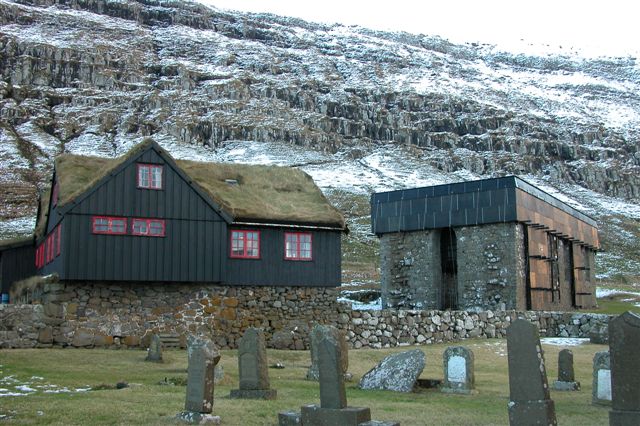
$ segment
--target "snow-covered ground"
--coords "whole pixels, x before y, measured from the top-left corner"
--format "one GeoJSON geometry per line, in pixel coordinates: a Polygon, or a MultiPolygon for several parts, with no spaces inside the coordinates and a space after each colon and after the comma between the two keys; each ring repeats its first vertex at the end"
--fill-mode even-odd
{"type": "Polygon", "coordinates": [[[87,386],[80,388],[72,388],[64,387],[49,383],[42,377],[34,376],[26,379],[22,379],[12,375],[5,375],[5,369],[0,364],[0,397],[15,396],[26,396],[39,394],[70,393],[78,393],[90,391],[92,389],[87,386]]]}
{"type": "Polygon", "coordinates": [[[541,343],[544,344],[556,346],[576,346],[584,344],[589,343],[590,339],[588,338],[577,338],[555,337],[545,337],[540,339],[541,343]]]}

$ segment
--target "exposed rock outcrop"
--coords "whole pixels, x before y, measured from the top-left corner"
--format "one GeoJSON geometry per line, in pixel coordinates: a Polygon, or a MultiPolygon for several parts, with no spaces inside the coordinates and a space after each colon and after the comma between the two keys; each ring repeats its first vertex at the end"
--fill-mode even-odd
{"type": "Polygon", "coordinates": [[[457,46],[435,37],[373,31],[355,27],[327,26],[264,14],[227,13],[195,3],[176,1],[40,0],[0,1],[0,160],[5,170],[0,177],[0,220],[34,213],[36,190],[45,187],[53,156],[64,151],[114,155],[123,152],[123,146],[151,134],[158,140],[216,148],[230,140],[278,141],[330,152],[353,147],[363,150],[387,142],[416,146],[423,163],[446,172],[465,170],[482,175],[528,173],[577,184],[610,195],[631,199],[640,199],[640,154],[637,141],[640,118],[640,77],[634,58],[586,60],[569,57],[534,57],[497,52],[486,46],[457,46]]]}

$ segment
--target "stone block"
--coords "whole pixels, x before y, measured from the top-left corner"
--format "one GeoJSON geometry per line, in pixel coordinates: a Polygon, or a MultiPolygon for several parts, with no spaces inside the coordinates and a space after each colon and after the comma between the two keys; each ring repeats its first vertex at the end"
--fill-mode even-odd
{"type": "Polygon", "coordinates": [[[123,344],[130,347],[135,347],[140,346],[140,340],[139,336],[129,335],[131,336],[125,336],[123,340],[123,344]]]}
{"type": "Polygon", "coordinates": [[[301,414],[297,412],[291,411],[281,412],[278,415],[278,426],[297,426],[302,424],[301,414]]]}
{"type": "Polygon", "coordinates": [[[348,407],[336,409],[332,408],[323,408],[317,405],[304,405],[301,409],[302,426],[331,426],[335,425],[348,426],[356,426],[360,424],[371,420],[371,416],[370,409],[365,407],[348,407]]]}
{"type": "Polygon", "coordinates": [[[553,384],[553,389],[559,391],[576,391],[580,390],[580,383],[578,382],[554,381],[553,384]]]}
{"type": "Polygon", "coordinates": [[[78,329],[74,334],[71,344],[76,347],[88,347],[94,345],[94,335],[92,330],[84,329],[78,329]]]}
{"type": "Polygon", "coordinates": [[[228,297],[223,300],[223,304],[224,306],[234,308],[238,306],[239,304],[239,302],[237,298],[233,297],[228,297]]]}
{"type": "Polygon", "coordinates": [[[176,419],[181,422],[189,424],[204,425],[217,425],[221,424],[220,416],[215,416],[210,414],[191,411],[186,411],[179,413],[176,417],[176,419]]]}
{"type": "Polygon", "coordinates": [[[52,327],[48,326],[39,330],[38,337],[38,342],[42,344],[48,344],[53,343],[53,331],[52,327]]]}

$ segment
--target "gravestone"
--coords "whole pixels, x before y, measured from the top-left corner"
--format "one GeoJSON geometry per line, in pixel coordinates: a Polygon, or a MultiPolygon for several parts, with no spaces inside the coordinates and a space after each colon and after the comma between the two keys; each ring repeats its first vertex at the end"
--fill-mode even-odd
{"type": "Polygon", "coordinates": [[[358,386],[362,389],[369,389],[390,390],[400,392],[410,392],[414,390],[418,378],[422,372],[425,366],[425,354],[419,349],[412,350],[390,355],[386,357],[372,369],[365,374],[360,381],[358,386]]]}
{"type": "Polygon", "coordinates": [[[474,367],[474,356],[473,352],[466,348],[461,346],[448,347],[443,354],[444,380],[441,387],[441,391],[447,393],[454,393],[469,394],[473,392],[475,386],[474,367]]]}
{"type": "Polygon", "coordinates": [[[558,358],[558,380],[554,381],[553,385],[555,390],[564,391],[575,391],[580,390],[580,383],[575,381],[573,357],[572,351],[568,349],[560,351],[558,358]]]}
{"type": "MultiPolygon", "coordinates": [[[[291,412],[279,412],[279,426],[299,425],[308,426],[326,426],[330,425],[355,426],[371,422],[370,408],[348,407],[344,382],[344,365],[348,365],[348,351],[343,343],[344,335],[334,327],[317,325],[312,329],[311,338],[315,345],[317,352],[320,393],[320,405],[305,405],[301,407],[301,413],[291,412]]],[[[378,422],[368,424],[377,424],[381,426],[392,426],[398,423],[378,422]]]]}
{"type": "Polygon", "coordinates": [[[150,343],[147,354],[146,361],[157,362],[163,362],[162,355],[162,344],[159,335],[153,334],[152,339],[151,337],[150,343]]]}
{"type": "Polygon", "coordinates": [[[188,359],[187,384],[185,411],[179,414],[178,419],[189,423],[198,424],[219,424],[221,417],[211,415],[213,408],[214,378],[214,369],[220,358],[220,355],[212,341],[205,339],[191,336],[188,341],[187,350],[188,359]]]}
{"type": "Polygon", "coordinates": [[[593,375],[592,398],[592,404],[599,405],[611,405],[612,397],[610,361],[610,355],[608,351],[600,351],[595,354],[593,360],[593,375]]]}
{"type": "MultiPolygon", "coordinates": [[[[307,380],[319,381],[318,354],[318,350],[316,342],[311,338],[310,348],[311,360],[311,365],[308,370],[306,376],[307,380]]],[[[344,357],[342,364],[342,368],[345,378],[349,377],[348,368],[348,357],[344,357]]],[[[344,354],[348,352],[348,347],[346,339],[341,339],[339,344],[342,346],[341,350],[344,354]]]]}
{"type": "Polygon", "coordinates": [[[610,321],[609,326],[610,359],[611,373],[612,409],[609,414],[609,426],[640,425],[640,353],[640,316],[630,312],[626,312],[610,321]]]}
{"type": "Polygon", "coordinates": [[[536,326],[523,319],[516,319],[507,329],[507,336],[510,400],[508,405],[509,421],[511,425],[557,425],[554,403],[550,397],[544,361],[544,354],[540,343],[538,330],[536,326]]]}
{"type": "Polygon", "coordinates": [[[248,328],[245,332],[239,343],[238,350],[238,359],[240,382],[240,389],[232,390],[230,396],[232,398],[255,399],[275,399],[277,394],[276,390],[270,389],[266,348],[264,334],[262,331],[255,328],[248,328]]]}

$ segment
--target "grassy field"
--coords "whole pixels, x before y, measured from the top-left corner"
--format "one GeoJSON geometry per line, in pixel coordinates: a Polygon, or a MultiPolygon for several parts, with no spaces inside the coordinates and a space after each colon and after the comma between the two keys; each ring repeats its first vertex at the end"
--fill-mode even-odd
{"type": "MultiPolygon", "coordinates": [[[[28,388],[35,390],[24,396],[0,396],[0,424],[104,425],[175,424],[173,417],[184,408],[185,395],[186,365],[186,351],[164,351],[164,364],[145,363],[145,352],[140,350],[33,349],[35,350],[0,350],[0,393],[23,393],[28,388]],[[129,388],[116,390],[115,386],[118,381],[128,381],[129,388]],[[71,392],[44,393],[66,388],[71,392]],[[176,385],[162,385],[164,381],[180,383],[176,385]],[[94,390],[75,392],[89,387],[94,390]]],[[[474,351],[477,393],[469,396],[442,394],[432,388],[413,393],[398,393],[386,391],[364,391],[357,388],[359,378],[387,354],[409,349],[401,348],[377,350],[351,350],[349,369],[355,380],[346,384],[349,406],[370,406],[374,420],[398,420],[404,425],[507,425],[508,382],[506,340],[466,340],[463,344],[474,351]]],[[[310,362],[308,351],[283,351],[269,350],[269,363],[284,363],[285,369],[270,369],[271,386],[279,392],[275,401],[236,400],[227,398],[231,390],[238,387],[236,351],[222,351],[223,380],[215,387],[214,414],[219,415],[224,425],[275,425],[278,411],[299,409],[302,404],[319,403],[319,384],[303,379],[310,362]]],[[[607,350],[606,346],[586,344],[573,347],[577,380],[582,382],[582,390],[578,392],[553,392],[559,425],[589,425],[608,424],[608,408],[591,405],[592,358],[596,351],[607,350]]],[[[427,365],[421,377],[442,379],[442,354],[447,345],[420,346],[427,356],[427,365]]],[[[557,377],[557,354],[564,347],[544,345],[549,383],[557,377]]]]}

